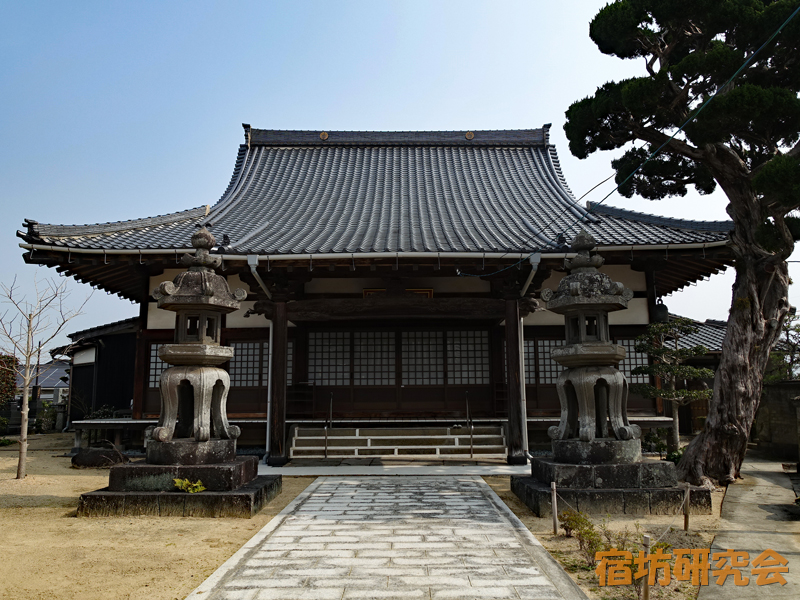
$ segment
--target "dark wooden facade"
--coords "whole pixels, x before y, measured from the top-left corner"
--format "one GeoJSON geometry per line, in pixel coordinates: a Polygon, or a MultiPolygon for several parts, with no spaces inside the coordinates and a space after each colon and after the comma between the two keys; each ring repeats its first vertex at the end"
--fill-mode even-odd
{"type": "MultiPolygon", "coordinates": [[[[505,351],[505,326],[483,321],[440,323],[432,325],[423,321],[369,323],[345,321],[289,328],[286,418],[290,421],[325,421],[331,408],[336,420],[404,420],[436,419],[457,421],[464,418],[468,399],[472,416],[478,419],[506,419],[508,394],[505,351]],[[456,349],[468,356],[454,356],[456,349]]],[[[231,418],[266,418],[269,380],[269,329],[223,329],[223,343],[233,345],[236,350],[236,358],[226,366],[233,379],[227,407],[231,418]]],[[[560,414],[555,382],[561,367],[549,358],[550,347],[563,343],[563,328],[558,326],[524,327],[525,396],[527,417],[556,417],[560,414]]],[[[140,407],[142,417],[156,417],[159,411],[158,377],[166,365],[157,358],[158,345],[172,341],[171,331],[151,330],[141,333],[147,356],[147,386],[140,407]]],[[[644,326],[612,326],[612,337],[632,350],[632,340],[644,330],[644,326]]],[[[658,414],[652,401],[632,396],[628,404],[633,414],[658,414]]],[[[621,366],[624,372],[645,358],[633,352],[621,366]]]]}

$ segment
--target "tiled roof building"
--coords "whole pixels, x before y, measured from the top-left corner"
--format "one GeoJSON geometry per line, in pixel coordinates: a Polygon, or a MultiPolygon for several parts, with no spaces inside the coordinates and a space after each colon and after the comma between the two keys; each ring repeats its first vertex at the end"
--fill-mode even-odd
{"type": "MultiPolygon", "coordinates": [[[[557,315],[531,310],[530,298],[560,278],[571,239],[583,228],[593,235],[610,270],[636,292],[630,308],[614,325],[620,339],[630,340],[647,322],[656,298],[724,269],[732,260],[725,243],[732,223],[669,219],[596,204],[578,205],[565,180],[547,129],[500,131],[392,132],[276,131],[245,127],[245,142],[239,147],[231,181],[217,202],[167,215],[95,225],[57,225],[29,221],[20,233],[27,262],[51,266],[68,275],[142,304],[134,414],[144,416],[158,412],[157,390],[151,388],[157,363],[151,347],[167,337],[171,322],[148,298],[155,283],[172,278],[197,224],[209,224],[231,286],[245,286],[250,295],[245,307],[261,313],[247,321],[234,312],[227,320],[227,342],[262,344],[247,357],[257,363],[284,351],[288,373],[273,374],[272,389],[260,375],[257,385],[234,385],[230,406],[235,414],[266,417],[268,402],[277,401],[287,411],[278,418],[306,420],[323,417],[323,398],[342,396],[336,411],[341,418],[451,418],[468,390],[475,414],[491,420],[507,418],[507,405],[527,396],[527,414],[531,420],[557,412],[548,348],[564,335],[557,315]],[[525,316],[525,340],[519,349],[526,359],[526,387],[506,390],[508,360],[503,360],[503,323],[520,312],[525,316]],[[292,324],[284,349],[265,350],[271,320],[277,334],[282,310],[292,324]],[[359,366],[363,348],[382,355],[385,360],[359,366]],[[435,359],[424,367],[408,357],[423,350],[435,359]],[[322,357],[335,356],[340,363],[334,370],[322,357]]],[[[643,400],[636,410],[653,411],[643,400]]],[[[286,422],[273,424],[279,436],[286,422]]]]}

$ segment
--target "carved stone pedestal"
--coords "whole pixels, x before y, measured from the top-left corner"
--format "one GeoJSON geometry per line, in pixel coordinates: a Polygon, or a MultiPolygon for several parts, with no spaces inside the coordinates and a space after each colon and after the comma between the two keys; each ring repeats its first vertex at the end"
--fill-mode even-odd
{"type": "Polygon", "coordinates": [[[212,491],[229,491],[234,490],[248,483],[257,477],[258,459],[253,456],[243,456],[224,463],[197,465],[159,465],[140,462],[115,466],[110,469],[108,490],[116,492],[129,491],[159,491],[172,492],[176,491],[174,479],[187,479],[192,482],[201,481],[206,489],[212,491]]]}
{"type": "Polygon", "coordinates": [[[224,517],[243,518],[251,518],[260,511],[262,507],[280,493],[282,486],[281,475],[258,476],[258,477],[234,490],[227,491],[206,491],[194,494],[158,491],[112,491],[107,488],[80,495],[77,517],[147,516],[220,518],[224,517]]]}
{"type": "MultiPolygon", "coordinates": [[[[531,477],[512,477],[511,490],[539,517],[551,515],[551,482],[555,482],[559,494],[566,502],[559,506],[559,512],[569,508],[568,504],[582,512],[592,514],[676,514],[684,499],[685,488],[678,486],[674,462],[642,458],[639,439],[623,440],[601,438],[588,443],[575,439],[553,441],[553,457],[535,457],[531,462],[531,477]]],[[[710,514],[712,509],[709,489],[692,487],[690,509],[692,514],[710,514]]]]}
{"type": "Polygon", "coordinates": [[[236,440],[213,439],[203,442],[196,442],[190,438],[183,438],[167,442],[149,441],[147,448],[147,463],[155,465],[198,465],[229,462],[236,457],[236,440]]]}
{"type": "Polygon", "coordinates": [[[621,440],[610,438],[600,438],[587,443],[578,439],[552,440],[553,460],[558,463],[574,464],[578,465],[593,464],[633,463],[642,459],[640,439],[621,440]]]}

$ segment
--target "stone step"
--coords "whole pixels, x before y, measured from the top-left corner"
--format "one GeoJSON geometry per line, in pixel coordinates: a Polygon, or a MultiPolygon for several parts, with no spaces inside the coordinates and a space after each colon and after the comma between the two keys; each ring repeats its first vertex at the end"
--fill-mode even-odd
{"type": "MultiPolygon", "coordinates": [[[[328,447],[328,457],[349,457],[423,455],[429,456],[442,455],[470,455],[470,446],[431,447],[430,446],[420,447],[328,447]]],[[[324,458],[324,453],[321,448],[291,448],[291,458],[324,458]]],[[[505,455],[506,449],[502,444],[498,446],[487,446],[473,447],[473,455],[505,455]]]]}
{"type": "MultiPolygon", "coordinates": [[[[459,435],[469,435],[469,427],[464,426],[460,427],[410,428],[328,428],[328,438],[341,436],[376,437],[438,436],[459,435]]],[[[323,427],[313,428],[301,427],[296,430],[295,436],[300,437],[324,437],[325,431],[323,427]]],[[[475,426],[473,431],[474,435],[502,435],[503,428],[498,426],[475,426]]]]}
{"type": "MultiPolygon", "coordinates": [[[[345,446],[358,447],[375,446],[379,447],[400,446],[462,446],[470,444],[470,435],[465,435],[445,437],[329,437],[327,443],[329,447],[345,446]]],[[[326,442],[324,437],[296,437],[294,441],[294,447],[324,447],[326,442]]],[[[504,437],[496,435],[474,435],[472,439],[474,446],[483,445],[503,445],[504,437]]]]}
{"type": "Polygon", "coordinates": [[[327,436],[324,428],[301,427],[296,429],[290,450],[290,458],[309,457],[324,457],[327,448],[327,457],[383,456],[414,455],[439,455],[452,454],[463,455],[476,454],[485,455],[496,454],[505,455],[506,449],[502,426],[483,426],[473,428],[471,437],[469,427],[380,427],[327,429],[327,436]],[[470,436],[473,444],[470,451],[470,436]]]}

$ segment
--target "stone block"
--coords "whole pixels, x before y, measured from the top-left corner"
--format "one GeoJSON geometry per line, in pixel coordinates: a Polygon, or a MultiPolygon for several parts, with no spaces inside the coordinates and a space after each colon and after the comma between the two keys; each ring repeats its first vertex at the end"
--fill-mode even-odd
{"type": "Polygon", "coordinates": [[[77,513],[77,517],[97,517],[120,516],[122,515],[124,504],[124,496],[119,494],[109,493],[107,488],[93,492],[80,495],[77,513]]]}
{"type": "Polygon", "coordinates": [[[147,447],[147,463],[153,465],[194,465],[222,463],[232,461],[236,456],[236,440],[213,439],[203,442],[197,442],[191,438],[181,438],[166,442],[162,442],[155,440],[149,440],[147,447]]]}
{"type": "Polygon", "coordinates": [[[171,492],[176,491],[174,478],[187,479],[193,482],[200,480],[208,491],[226,491],[234,490],[254,479],[257,474],[258,460],[256,456],[240,456],[227,463],[203,465],[156,465],[139,462],[112,467],[109,476],[109,490],[114,491],[158,491],[171,492]]]}
{"type": "Polygon", "coordinates": [[[159,516],[167,517],[166,516],[180,517],[184,516],[185,506],[185,494],[159,494],[158,498],[159,508],[159,516]]]}
{"type": "Polygon", "coordinates": [[[229,491],[208,491],[195,494],[149,491],[116,492],[110,491],[106,488],[81,495],[78,510],[78,516],[83,517],[114,516],[186,516],[212,518],[225,517],[250,518],[258,512],[267,503],[280,493],[282,486],[282,479],[280,475],[258,476],[240,489],[229,491]]]}
{"type": "MultiPolygon", "coordinates": [[[[578,510],[578,503],[577,494],[575,490],[562,489],[557,491],[558,495],[557,500],[557,512],[559,514],[568,509],[574,509],[578,510]]],[[[547,501],[546,514],[540,514],[542,517],[551,515],[550,490],[546,490],[547,494],[547,501]]]]}
{"type": "Polygon", "coordinates": [[[203,493],[189,494],[185,496],[184,512],[184,516],[189,517],[214,518],[219,518],[223,507],[225,500],[221,492],[209,492],[203,493]]]}
{"type": "Polygon", "coordinates": [[[558,488],[585,488],[593,486],[593,473],[591,465],[562,464],[558,464],[548,460],[536,458],[532,460],[532,474],[537,480],[548,488],[551,482],[555,481],[558,488]]]}
{"type": "Polygon", "coordinates": [[[593,470],[591,466],[587,465],[560,465],[554,465],[553,474],[557,488],[581,488],[592,487],[593,481],[593,470]]]}
{"type": "MultiPolygon", "coordinates": [[[[625,514],[638,515],[651,514],[672,515],[677,513],[683,500],[684,488],[672,487],[673,488],[629,489],[573,489],[563,488],[558,490],[558,513],[572,507],[586,514],[625,514]]],[[[551,501],[550,488],[532,477],[511,477],[511,491],[536,515],[543,518],[551,516],[551,501]]],[[[691,514],[711,514],[711,498],[709,490],[702,488],[692,488],[691,505],[691,514]]]]}
{"type": "Polygon", "coordinates": [[[125,497],[123,512],[123,516],[128,517],[151,516],[159,516],[159,499],[157,494],[143,494],[139,495],[130,495],[125,497]]]}
{"type": "Polygon", "coordinates": [[[703,515],[707,515],[712,513],[712,508],[711,491],[706,488],[692,486],[690,494],[690,514],[703,515]]]}
{"type": "Polygon", "coordinates": [[[529,477],[511,476],[511,490],[520,500],[524,504],[537,515],[539,514],[539,497],[536,491],[537,483],[534,477],[529,477]]]}
{"type": "Polygon", "coordinates": [[[578,439],[558,440],[553,440],[552,444],[553,450],[553,462],[571,464],[592,464],[633,463],[641,460],[641,444],[639,439],[624,440],[601,438],[590,442],[584,442],[578,439]]]}
{"type": "Polygon", "coordinates": [[[550,481],[552,470],[552,461],[550,460],[535,457],[531,459],[531,476],[541,482],[550,481]]]}
{"type": "Polygon", "coordinates": [[[178,477],[177,472],[178,466],[158,465],[149,465],[143,462],[136,462],[126,465],[122,465],[111,468],[109,474],[109,490],[118,492],[131,491],[174,491],[174,478],[178,477]]]}
{"type": "Polygon", "coordinates": [[[593,468],[593,480],[590,486],[583,487],[594,487],[600,489],[617,489],[640,488],[640,463],[634,463],[632,464],[623,464],[595,465],[593,468]]]}
{"type": "Polygon", "coordinates": [[[659,515],[672,515],[676,514],[683,500],[684,490],[680,488],[663,488],[661,489],[650,489],[650,514],[659,515]]]}
{"type": "Polygon", "coordinates": [[[648,460],[641,463],[641,487],[646,488],[662,488],[673,487],[677,485],[677,476],[676,467],[674,463],[670,461],[650,461],[648,460]]]}
{"type": "Polygon", "coordinates": [[[575,490],[578,511],[590,514],[624,514],[624,499],[622,490],[617,490],[605,489],[603,490],[575,490]]]}
{"type": "Polygon", "coordinates": [[[638,515],[645,515],[650,513],[650,496],[648,490],[638,489],[628,489],[623,490],[624,508],[625,514],[638,515]]]}

